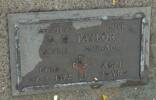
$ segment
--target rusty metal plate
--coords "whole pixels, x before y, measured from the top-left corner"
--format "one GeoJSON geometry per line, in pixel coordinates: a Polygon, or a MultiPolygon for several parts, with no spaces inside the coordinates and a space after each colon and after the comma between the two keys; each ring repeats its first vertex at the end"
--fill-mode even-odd
{"type": "Polygon", "coordinates": [[[104,82],[111,82],[113,83],[118,82],[122,85],[140,84],[147,82],[147,69],[148,65],[149,45],[150,13],[150,8],[135,8],[111,9],[103,10],[105,9],[91,10],[69,11],[48,12],[32,13],[25,13],[11,14],[8,16],[9,24],[10,53],[11,72],[13,95],[27,94],[48,91],[57,91],[71,87],[78,86],[89,85],[92,87],[98,87],[106,84],[104,82]],[[133,12],[129,13],[131,9],[135,9],[133,12]]]}

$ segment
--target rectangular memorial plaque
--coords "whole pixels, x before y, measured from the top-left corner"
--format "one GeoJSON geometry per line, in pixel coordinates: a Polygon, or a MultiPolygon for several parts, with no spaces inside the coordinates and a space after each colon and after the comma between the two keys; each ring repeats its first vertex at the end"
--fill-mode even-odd
{"type": "Polygon", "coordinates": [[[139,84],[147,82],[147,69],[149,65],[149,55],[150,21],[150,17],[151,11],[149,7],[143,7],[139,8],[125,8],[105,9],[87,10],[65,11],[42,12],[26,13],[9,14],[8,17],[9,25],[10,59],[11,69],[12,87],[13,95],[19,95],[42,92],[49,91],[57,91],[71,87],[76,88],[75,86],[85,86],[89,85],[94,88],[110,83],[124,85],[132,85],[139,84]]]}

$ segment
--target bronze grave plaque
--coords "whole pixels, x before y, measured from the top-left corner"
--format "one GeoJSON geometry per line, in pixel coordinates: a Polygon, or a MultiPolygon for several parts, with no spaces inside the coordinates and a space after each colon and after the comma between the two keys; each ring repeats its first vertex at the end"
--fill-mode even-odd
{"type": "Polygon", "coordinates": [[[107,9],[86,10],[66,11],[41,12],[9,14],[8,17],[9,25],[10,59],[11,69],[12,87],[13,95],[18,95],[36,93],[48,91],[58,91],[63,89],[65,90],[70,87],[76,88],[76,86],[90,86],[94,88],[104,85],[105,87],[105,83],[118,83],[121,85],[133,85],[145,83],[147,82],[147,69],[149,65],[149,53],[150,19],[150,10],[149,6],[144,8],[129,8],[107,9]]]}

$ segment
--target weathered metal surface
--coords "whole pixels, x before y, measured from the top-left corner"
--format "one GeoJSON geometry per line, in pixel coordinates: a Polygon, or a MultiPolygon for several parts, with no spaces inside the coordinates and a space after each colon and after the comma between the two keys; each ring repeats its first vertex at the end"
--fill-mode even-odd
{"type": "MultiPolygon", "coordinates": [[[[95,77],[99,80],[103,81],[123,79],[139,79],[139,71],[140,63],[139,65],[140,57],[140,39],[141,33],[142,19],[140,18],[138,19],[127,19],[125,20],[113,19],[105,21],[100,20],[76,21],[68,21],[64,20],[59,22],[50,22],[46,28],[40,28],[38,34],[43,34],[43,40],[39,48],[38,53],[41,60],[34,66],[33,70],[31,70],[25,75],[21,79],[19,85],[19,89],[21,89],[32,86],[49,85],[61,84],[65,84],[79,82],[86,82],[93,81],[94,77],[95,77]]],[[[31,28],[32,26],[28,26],[31,28]]]]}
{"type": "Polygon", "coordinates": [[[93,87],[98,87],[104,84],[103,82],[115,81],[120,80],[121,84],[123,82],[131,81],[139,83],[144,82],[147,77],[145,72],[145,67],[148,66],[148,50],[149,36],[150,35],[145,36],[145,32],[149,34],[149,16],[146,11],[151,9],[146,8],[142,9],[138,8],[138,11],[136,10],[129,14],[125,13],[124,10],[128,11],[133,8],[121,9],[113,10],[115,9],[105,10],[95,10],[73,11],[51,12],[42,13],[18,14],[13,14],[9,16],[10,36],[10,52],[12,72],[12,83],[13,91],[17,91],[13,94],[27,94],[27,92],[42,92],[43,89],[50,90],[48,89],[54,90],[59,87],[66,87],[87,84],[93,87]],[[111,13],[107,13],[110,11],[111,13]],[[17,17],[19,14],[19,18],[17,17]]]}

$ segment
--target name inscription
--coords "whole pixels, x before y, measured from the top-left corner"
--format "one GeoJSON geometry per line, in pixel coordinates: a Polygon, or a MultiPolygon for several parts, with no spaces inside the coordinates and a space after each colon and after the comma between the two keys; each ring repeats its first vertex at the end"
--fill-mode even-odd
{"type": "MultiPolygon", "coordinates": [[[[120,64],[123,62],[116,63],[118,62],[111,62],[107,63],[99,62],[99,69],[100,67],[102,72],[90,72],[86,70],[92,70],[92,68],[88,68],[88,63],[83,60],[89,59],[87,58],[79,58],[80,55],[87,55],[83,53],[92,53],[96,56],[102,56],[106,53],[120,50],[120,46],[118,43],[120,42],[119,38],[120,34],[124,31],[124,23],[121,21],[111,21],[110,23],[106,21],[107,22],[102,22],[102,24],[97,26],[81,28],[79,29],[75,29],[72,23],[66,22],[68,23],[57,23],[56,25],[52,24],[46,29],[40,29],[39,32],[45,34],[49,37],[45,38],[45,42],[48,47],[49,48],[45,48],[41,51],[43,55],[43,56],[50,57],[48,58],[58,56],[63,58],[66,57],[75,56],[76,59],[68,66],[70,71],[77,75],[69,74],[69,72],[68,71],[63,73],[57,73],[56,71],[57,69],[52,65],[49,67],[44,67],[39,70],[39,72],[43,73],[53,73],[54,75],[53,79],[51,80],[54,80],[58,82],[65,81],[74,80],[74,76],[77,76],[78,80],[78,81],[87,80],[91,80],[92,77],[95,76],[107,77],[107,73],[109,73],[105,71],[111,71],[109,72],[111,75],[112,79],[115,79],[126,72],[123,68],[124,68],[124,65],[120,64]],[[73,64],[74,68],[70,69],[73,64]]],[[[99,58],[95,60],[102,59],[100,58],[99,58]]],[[[49,79],[48,77],[47,82],[49,79]]],[[[58,68],[61,69],[61,68],[62,67],[58,68]]]]}

